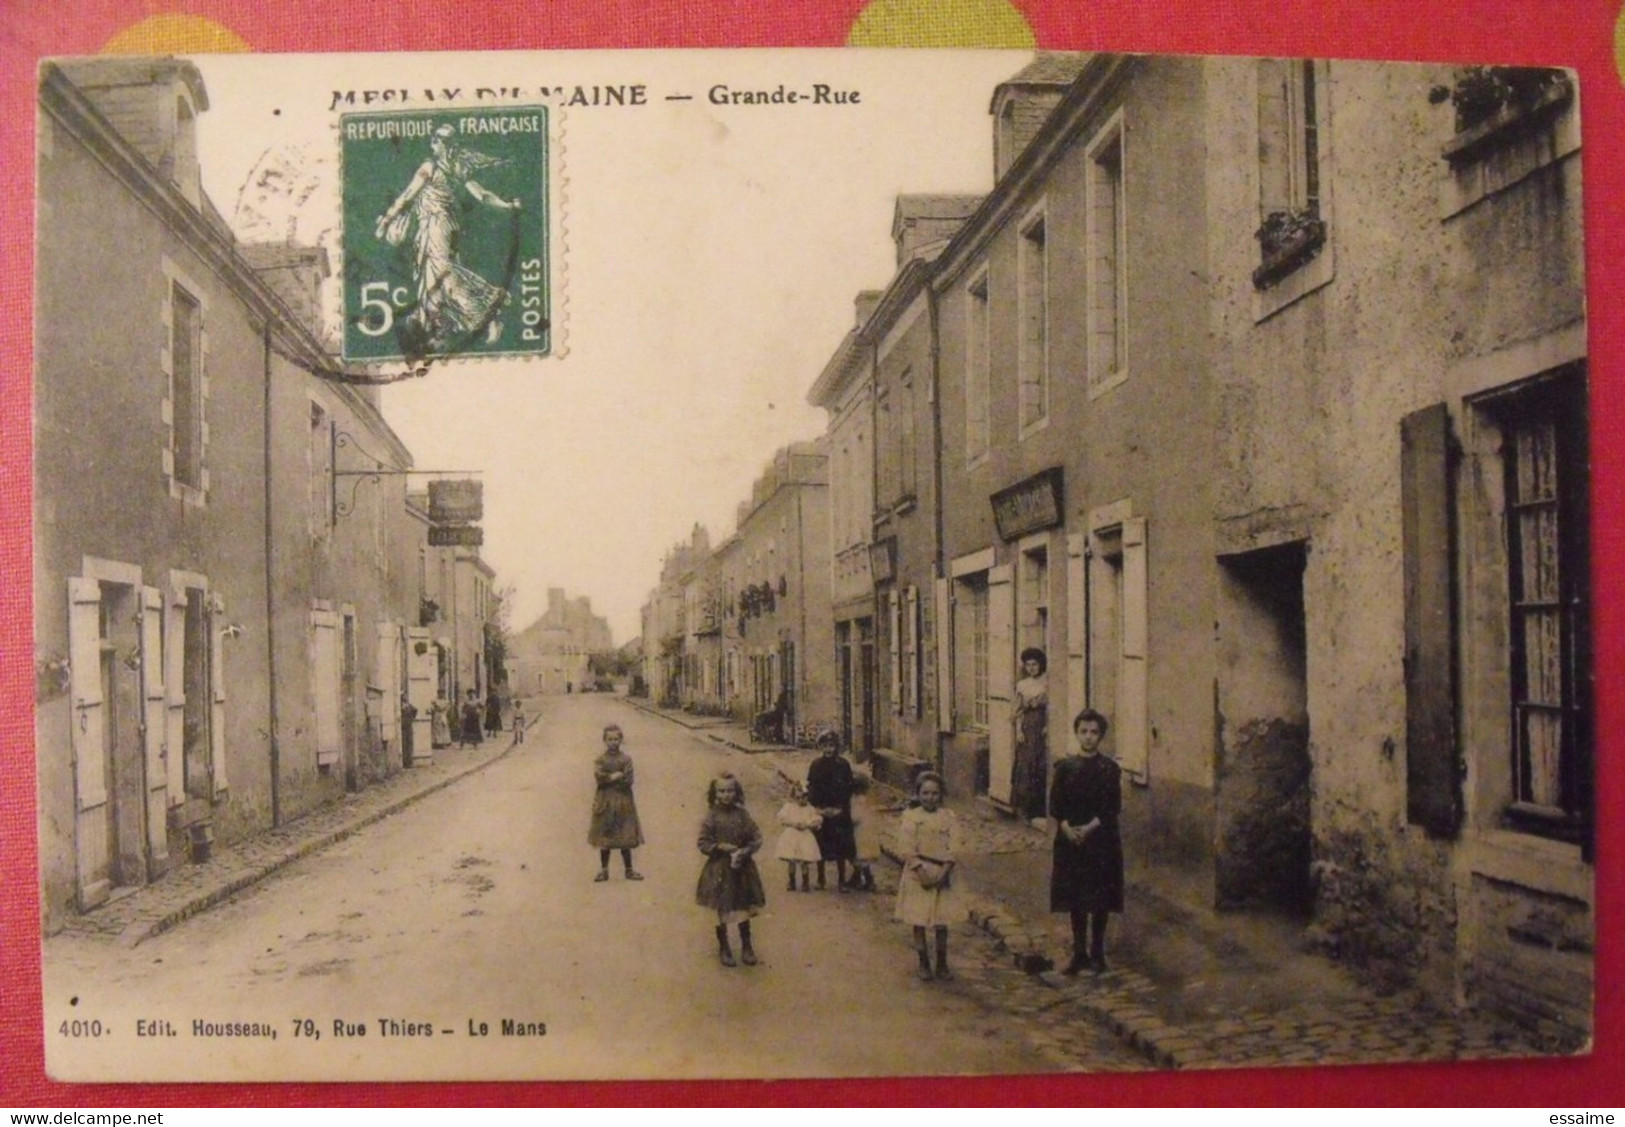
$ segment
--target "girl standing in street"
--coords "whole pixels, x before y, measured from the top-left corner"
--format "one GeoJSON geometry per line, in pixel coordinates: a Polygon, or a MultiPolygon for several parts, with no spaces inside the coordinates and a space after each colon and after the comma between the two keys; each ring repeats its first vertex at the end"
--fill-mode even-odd
{"type": "Polygon", "coordinates": [[[784,828],[776,843],[775,856],[786,863],[788,872],[787,891],[796,892],[796,874],[799,867],[802,892],[811,891],[810,872],[812,863],[817,862],[821,856],[815,832],[823,817],[808,803],[804,787],[796,783],[792,788],[790,799],[778,810],[777,819],[784,828]]]}
{"type": "Polygon", "coordinates": [[[644,843],[633,794],[634,771],[632,761],[621,749],[623,734],[618,725],[610,724],[603,729],[603,739],[607,749],[594,761],[594,775],[597,786],[592,808],[589,843],[599,849],[600,869],[594,881],[607,882],[610,851],[616,849],[620,850],[626,880],[637,881],[644,878],[632,868],[631,850],[644,843]]]}
{"type": "Polygon", "coordinates": [[[1073,936],[1073,956],[1062,973],[1075,975],[1088,965],[1095,974],[1105,973],[1104,936],[1109,913],[1124,911],[1124,864],[1118,820],[1121,808],[1121,772],[1116,762],[1098,751],[1109,725],[1103,714],[1086,708],[1072,722],[1079,753],[1061,758],[1056,764],[1048,811],[1054,830],[1051,894],[1051,912],[1069,912],[1073,936]]]}
{"type": "Polygon", "coordinates": [[[919,963],[919,977],[923,980],[952,978],[947,962],[948,926],[963,915],[953,878],[959,844],[959,831],[956,816],[941,806],[944,796],[943,779],[934,772],[923,772],[915,783],[918,805],[907,810],[900,820],[897,833],[897,852],[904,860],[895,912],[896,918],[912,926],[919,963]],[[933,971],[927,944],[927,928],[935,931],[937,962],[933,971]]]}
{"type": "Polygon", "coordinates": [[[706,858],[696,889],[696,903],[717,912],[716,934],[722,966],[731,967],[737,965],[729,942],[728,924],[738,924],[741,949],[740,960],[749,967],[759,962],[751,944],[750,918],[766,904],[765,893],[753,855],[762,847],[762,833],[744,806],[744,791],[736,777],[725,772],[711,781],[707,793],[708,810],[699,829],[698,849],[706,858]]]}

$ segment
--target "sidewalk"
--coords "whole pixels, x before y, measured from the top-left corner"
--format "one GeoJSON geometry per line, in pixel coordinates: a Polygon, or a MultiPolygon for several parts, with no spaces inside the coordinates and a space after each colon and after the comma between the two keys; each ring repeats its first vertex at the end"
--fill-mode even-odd
{"type": "MultiPolygon", "coordinates": [[[[1028,972],[1052,991],[1041,1007],[1047,1020],[1089,1020],[1106,1024],[1154,1065],[1167,1068],[1244,1067],[1345,1063],[1384,1063],[1527,1056],[1548,1051],[1514,1027],[1468,1014],[1442,1013],[1413,991],[1381,996],[1336,964],[1305,949],[1303,922],[1263,912],[1220,912],[1207,906],[1211,891],[1193,874],[1148,865],[1130,868],[1125,915],[1112,920],[1107,946],[1112,969],[1099,977],[1068,978],[1053,968],[1071,954],[1068,918],[1048,911],[1049,840],[1044,830],[956,803],[966,841],[959,868],[964,872],[971,921],[1011,956],[1012,966],[1028,972]]],[[[659,708],[628,698],[629,704],[697,731],[718,742],[762,758],[786,781],[802,781],[815,751],[754,743],[743,724],[659,708]]],[[[891,845],[905,796],[878,783],[871,799],[881,818],[882,851],[899,864],[891,845]]]]}
{"type": "Polygon", "coordinates": [[[208,862],[181,864],[153,883],[117,893],[109,902],[69,920],[62,932],[96,936],[130,947],[170,929],[189,917],[219,903],[290,864],[332,844],[501,759],[516,746],[509,731],[474,748],[452,747],[434,750],[434,763],[410,767],[278,828],[229,845],[215,847],[208,862]]]}

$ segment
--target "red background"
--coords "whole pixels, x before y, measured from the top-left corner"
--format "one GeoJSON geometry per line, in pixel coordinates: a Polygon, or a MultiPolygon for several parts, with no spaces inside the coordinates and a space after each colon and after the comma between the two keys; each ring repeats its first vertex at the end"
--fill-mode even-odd
{"type": "Polygon", "coordinates": [[[34,74],[39,57],[98,53],[112,36],[151,14],[184,13],[214,20],[263,53],[634,47],[841,46],[863,0],[661,0],[651,8],[641,0],[327,0],[193,0],[187,3],[0,0],[0,260],[6,282],[0,289],[0,902],[0,1107],[623,1104],[682,1105],[697,1103],[839,1104],[1482,1105],[1577,1107],[1621,1104],[1625,1092],[1618,924],[1625,820],[1612,820],[1624,778],[1620,737],[1622,542],[1620,457],[1607,439],[1625,419],[1625,394],[1613,386],[1625,334],[1620,272],[1625,233],[1618,202],[1625,198],[1625,89],[1615,59],[1617,0],[1158,0],[1014,0],[1043,48],[1524,63],[1575,67],[1582,78],[1593,428],[1599,789],[1596,1048],[1585,1058],[1471,1064],[1116,1075],[759,1083],[453,1084],[62,1085],[43,1076],[32,701],[30,578],[30,401],[33,222],[34,74]]]}

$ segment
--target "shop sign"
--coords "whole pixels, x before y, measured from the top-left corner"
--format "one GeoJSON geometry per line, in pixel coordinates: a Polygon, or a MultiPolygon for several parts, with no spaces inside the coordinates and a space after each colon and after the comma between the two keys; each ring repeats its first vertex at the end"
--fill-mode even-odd
{"type": "Polygon", "coordinates": [[[459,525],[480,521],[483,517],[483,489],[481,481],[470,479],[435,480],[429,484],[429,518],[433,525],[459,525]]]}
{"type": "Polygon", "coordinates": [[[872,582],[877,584],[893,581],[896,573],[897,542],[895,537],[888,537],[869,546],[870,569],[872,582]]]}
{"type": "Polygon", "coordinates": [[[431,547],[479,547],[483,545],[483,529],[480,525],[432,525],[428,531],[428,542],[431,547]]]}
{"type": "Polygon", "coordinates": [[[992,495],[991,500],[996,527],[1001,538],[1007,541],[1059,524],[1062,519],[1062,468],[1057,466],[1045,470],[992,495]]]}

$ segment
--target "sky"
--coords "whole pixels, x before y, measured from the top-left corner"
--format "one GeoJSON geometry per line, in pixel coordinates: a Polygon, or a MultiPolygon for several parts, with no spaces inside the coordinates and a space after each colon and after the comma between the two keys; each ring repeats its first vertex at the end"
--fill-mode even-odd
{"type": "Polygon", "coordinates": [[[639,609],[656,583],[662,558],[699,521],[717,543],[733,529],[736,508],[778,447],[823,433],[826,416],[805,395],[853,322],[856,293],[886,286],[896,266],[890,228],[897,193],[988,191],[992,181],[991,93],[1031,58],[1021,52],[849,51],[587,52],[198,58],[211,103],[198,122],[204,189],[244,240],[324,241],[336,259],[339,200],[335,91],[646,84],[648,106],[568,107],[554,117],[554,322],[563,325],[562,356],[524,360],[461,360],[383,391],[384,414],[423,469],[479,470],[485,484],[484,557],[514,594],[509,625],[521,629],[544,611],[549,586],[590,597],[619,644],[639,634],[639,609]],[[856,105],[714,105],[710,90],[807,90],[817,83],[860,92],[856,105]],[[243,190],[276,168],[275,190],[243,190]],[[666,93],[693,94],[693,101],[667,102],[666,93]]]}

